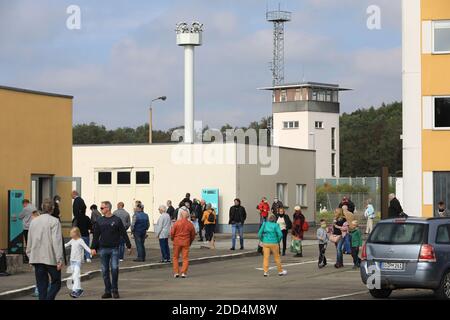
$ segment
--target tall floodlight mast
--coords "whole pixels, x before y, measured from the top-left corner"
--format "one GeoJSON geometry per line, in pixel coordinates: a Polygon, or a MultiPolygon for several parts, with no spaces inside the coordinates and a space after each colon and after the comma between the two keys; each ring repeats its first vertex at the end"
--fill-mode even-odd
{"type": "Polygon", "coordinates": [[[272,22],[274,27],[273,32],[273,59],[271,64],[271,68],[273,79],[273,86],[285,83],[284,82],[284,27],[285,23],[291,21],[291,17],[292,13],[287,11],[282,11],[280,7],[279,7],[278,11],[267,11],[266,16],[267,22],[272,22]]]}

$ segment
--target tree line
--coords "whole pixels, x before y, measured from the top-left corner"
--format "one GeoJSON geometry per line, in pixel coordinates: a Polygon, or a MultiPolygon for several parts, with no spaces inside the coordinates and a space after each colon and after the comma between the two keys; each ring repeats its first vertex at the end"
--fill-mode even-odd
{"type": "MultiPolygon", "coordinates": [[[[340,175],[346,177],[379,176],[381,166],[388,166],[391,175],[397,176],[401,175],[402,163],[402,143],[400,137],[402,133],[402,105],[400,101],[388,104],[383,104],[378,108],[359,109],[349,114],[345,113],[340,116],[340,175]]],[[[148,124],[134,128],[127,127],[108,130],[105,126],[94,123],[75,125],[73,129],[73,143],[77,145],[96,144],[136,144],[148,142],[149,128],[148,124]]],[[[257,121],[252,122],[246,127],[233,127],[229,124],[222,126],[220,131],[226,139],[226,129],[268,129],[272,117],[267,117],[257,121]]],[[[180,126],[166,130],[153,130],[153,143],[170,143],[173,131],[184,127],[180,126]]],[[[203,130],[203,133],[210,128],[206,126],[203,130]]]]}

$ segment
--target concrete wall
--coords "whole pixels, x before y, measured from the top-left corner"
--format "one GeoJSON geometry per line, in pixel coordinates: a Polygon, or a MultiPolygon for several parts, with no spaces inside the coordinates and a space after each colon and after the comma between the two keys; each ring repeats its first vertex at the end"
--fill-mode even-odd
{"type": "MultiPolygon", "coordinates": [[[[261,164],[255,165],[238,165],[238,181],[237,194],[246,208],[249,217],[247,222],[249,230],[255,229],[259,222],[259,212],[255,209],[262,197],[266,196],[271,204],[277,193],[276,187],[277,183],[286,183],[288,186],[288,202],[283,204],[288,207],[287,211],[292,216],[294,207],[297,205],[296,200],[296,184],[303,184],[307,186],[306,205],[302,209],[308,221],[314,221],[315,217],[315,152],[310,150],[298,150],[283,148],[275,148],[279,150],[279,171],[274,175],[260,175],[261,164]]],[[[249,147],[254,153],[255,146],[249,147]]],[[[261,152],[268,152],[264,148],[261,152]]]]}
{"type": "MultiPolygon", "coordinates": [[[[26,198],[31,198],[31,174],[41,174],[59,176],[70,176],[72,169],[72,99],[68,98],[11,90],[0,87],[0,137],[1,141],[0,156],[1,161],[0,172],[0,248],[6,248],[8,231],[7,194],[8,190],[15,189],[24,190],[26,198]]],[[[63,199],[61,210],[63,222],[72,220],[70,186],[58,191],[63,199]]]]}
{"type": "Polygon", "coordinates": [[[310,149],[309,140],[309,129],[308,112],[284,112],[282,113],[273,113],[273,120],[274,130],[273,135],[274,141],[274,145],[282,147],[296,148],[301,149],[310,149]],[[299,121],[299,128],[291,129],[284,129],[282,123],[286,121],[299,121]]]}

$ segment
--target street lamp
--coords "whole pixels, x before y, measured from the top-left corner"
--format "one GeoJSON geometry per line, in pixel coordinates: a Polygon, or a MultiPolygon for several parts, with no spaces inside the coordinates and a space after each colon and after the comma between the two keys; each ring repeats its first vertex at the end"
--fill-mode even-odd
{"type": "Polygon", "coordinates": [[[149,144],[152,144],[152,130],[153,126],[152,125],[152,106],[153,102],[158,100],[165,101],[167,100],[167,98],[166,96],[162,96],[151,100],[149,112],[149,144]]]}

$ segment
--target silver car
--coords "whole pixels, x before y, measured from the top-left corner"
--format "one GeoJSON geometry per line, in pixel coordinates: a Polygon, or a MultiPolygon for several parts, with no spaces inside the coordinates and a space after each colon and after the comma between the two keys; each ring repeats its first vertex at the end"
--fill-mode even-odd
{"type": "Polygon", "coordinates": [[[450,299],[450,218],[403,218],[383,220],[378,223],[364,245],[362,250],[361,277],[364,284],[368,285],[370,294],[376,298],[388,298],[394,289],[417,288],[434,290],[437,297],[443,299],[450,299]]]}

